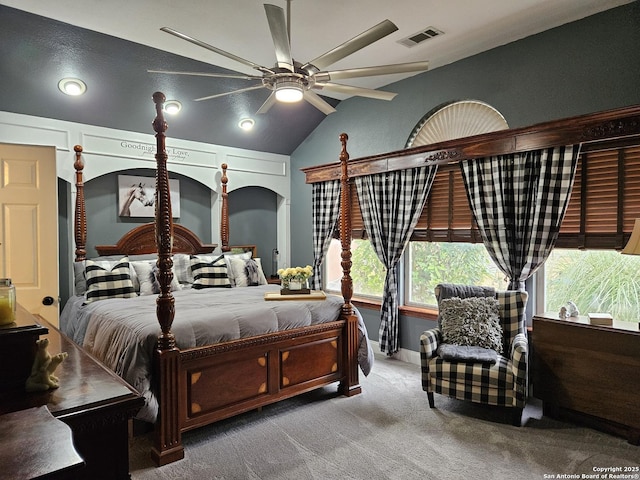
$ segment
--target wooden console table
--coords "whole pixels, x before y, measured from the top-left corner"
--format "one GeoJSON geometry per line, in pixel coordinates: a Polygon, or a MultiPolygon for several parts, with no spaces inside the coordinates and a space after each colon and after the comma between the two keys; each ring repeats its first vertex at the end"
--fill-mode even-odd
{"type": "Polygon", "coordinates": [[[0,463],[2,470],[2,478],[9,478],[13,480],[27,480],[45,478],[49,480],[63,480],[81,478],[84,462],[75,449],[72,440],[72,433],[70,427],[51,415],[46,406],[42,406],[5,414],[0,417],[0,437],[3,443],[0,452],[0,463]]]}
{"type": "Polygon", "coordinates": [[[603,430],[626,437],[634,445],[640,445],[640,331],[637,323],[615,321],[612,327],[590,325],[587,317],[560,320],[555,313],[533,317],[532,342],[534,354],[533,363],[533,386],[534,396],[542,400],[544,414],[553,417],[569,417],[603,430]]]}
{"type": "Polygon", "coordinates": [[[94,359],[42,318],[33,316],[20,307],[18,313],[18,322],[39,324],[49,331],[39,338],[49,338],[49,351],[52,355],[65,350],[69,355],[55,371],[60,380],[60,387],[46,392],[26,393],[23,388],[10,391],[0,391],[0,415],[46,405],[52,414],[71,428],[75,447],[85,463],[81,478],[105,480],[129,480],[129,421],[144,404],[144,399],[129,385],[94,359]]]}

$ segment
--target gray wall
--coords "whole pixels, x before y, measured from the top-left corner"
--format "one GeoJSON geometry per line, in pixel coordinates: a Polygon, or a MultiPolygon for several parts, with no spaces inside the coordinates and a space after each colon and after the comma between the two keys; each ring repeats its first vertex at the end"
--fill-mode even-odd
{"type": "MultiPolygon", "coordinates": [[[[312,256],[311,216],[311,190],[299,168],[337,161],[340,150],[339,133],[349,133],[348,149],[351,159],[402,148],[415,125],[426,112],[441,104],[452,100],[473,99],[483,101],[497,108],[505,117],[510,127],[519,127],[554,119],[640,103],[640,4],[635,2],[630,4],[533,36],[413,77],[389,86],[388,90],[400,94],[391,102],[353,98],[339,103],[336,113],[327,117],[292,155],[292,189],[291,224],[304,227],[292,229],[291,261],[293,265],[307,262],[312,256]]],[[[400,343],[403,348],[418,350],[418,336],[430,322],[413,318],[402,318],[400,325],[400,343]]],[[[363,313],[371,339],[377,339],[379,314],[367,309],[363,313]]]]}
{"type": "Polygon", "coordinates": [[[255,244],[265,274],[268,278],[272,273],[272,250],[277,247],[277,194],[271,190],[260,187],[243,187],[229,193],[230,245],[255,244]]]}

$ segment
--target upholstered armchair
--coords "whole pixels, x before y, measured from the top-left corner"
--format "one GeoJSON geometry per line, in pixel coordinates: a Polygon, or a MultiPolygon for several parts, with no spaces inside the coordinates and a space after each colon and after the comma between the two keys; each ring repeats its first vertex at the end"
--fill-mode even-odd
{"type": "Polygon", "coordinates": [[[424,332],[421,336],[421,351],[422,387],[427,393],[430,407],[435,409],[434,392],[463,400],[479,403],[513,408],[512,424],[520,427],[523,410],[527,399],[528,355],[528,344],[525,321],[525,311],[528,295],[525,291],[496,291],[491,288],[449,284],[439,284],[435,290],[439,310],[438,327],[424,332]],[[477,338],[486,334],[486,338],[477,338]]]}

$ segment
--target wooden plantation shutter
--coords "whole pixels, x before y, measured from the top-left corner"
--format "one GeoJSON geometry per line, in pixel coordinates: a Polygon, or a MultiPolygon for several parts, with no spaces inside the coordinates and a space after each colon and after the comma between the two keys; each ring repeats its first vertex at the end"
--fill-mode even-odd
{"type": "Polygon", "coordinates": [[[454,242],[479,243],[483,241],[473,219],[473,215],[469,206],[467,194],[458,164],[440,166],[433,183],[430,194],[411,239],[413,241],[454,242]]]}
{"type": "Polygon", "coordinates": [[[622,249],[630,235],[636,218],[640,218],[640,147],[602,148],[597,146],[590,148],[584,148],[580,156],[570,202],[561,227],[556,248],[601,249],[622,249]]]}
{"type": "MultiPolygon", "coordinates": [[[[570,200],[555,248],[598,249],[622,249],[628,240],[636,218],[640,218],[640,146],[609,147],[596,144],[582,147],[570,200]]],[[[482,239],[473,218],[458,163],[439,166],[430,194],[411,239],[417,241],[480,243],[482,239]]],[[[367,238],[355,189],[352,189],[352,224],[353,238],[367,238]]]]}

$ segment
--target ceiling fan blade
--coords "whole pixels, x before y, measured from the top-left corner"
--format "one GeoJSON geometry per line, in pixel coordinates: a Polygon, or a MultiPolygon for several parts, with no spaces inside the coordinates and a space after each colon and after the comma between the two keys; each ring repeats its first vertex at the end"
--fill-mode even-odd
{"type": "Polygon", "coordinates": [[[275,92],[272,92],[256,113],[258,114],[262,114],[267,113],[267,112],[277,101],[275,97],[275,92]]]}
{"type": "Polygon", "coordinates": [[[330,83],[316,83],[313,88],[321,89],[325,89],[333,92],[364,97],[375,99],[391,101],[397,94],[397,93],[388,92],[340,84],[330,83]]]}
{"type": "Polygon", "coordinates": [[[425,71],[428,69],[429,61],[422,61],[420,62],[414,62],[399,64],[388,65],[367,67],[332,71],[319,72],[314,75],[317,81],[321,82],[325,81],[346,79],[362,77],[382,75],[403,73],[425,71]]]}
{"type": "Polygon", "coordinates": [[[290,48],[290,41],[287,30],[287,24],[283,8],[269,4],[264,4],[265,11],[274,45],[278,67],[287,69],[292,72],[294,71],[290,48]]]}
{"type": "Polygon", "coordinates": [[[399,28],[389,20],[384,21],[360,34],[337,47],[321,55],[315,59],[301,67],[311,73],[322,70],[349,55],[371,44],[397,30],[399,28]]]}
{"type": "Polygon", "coordinates": [[[336,111],[333,107],[314,92],[308,90],[304,92],[303,99],[315,107],[319,110],[326,115],[333,113],[336,111]]]}
{"type": "Polygon", "coordinates": [[[223,74],[217,73],[195,72],[175,71],[153,70],[147,70],[148,73],[156,73],[178,75],[201,76],[207,77],[222,78],[240,79],[249,80],[259,80],[263,78],[260,76],[256,76],[240,74],[223,74]]]}
{"type": "Polygon", "coordinates": [[[232,94],[245,92],[260,89],[265,87],[262,85],[258,85],[256,86],[248,87],[232,91],[200,98],[194,99],[194,101],[199,101],[208,100],[225,96],[232,94]]]}
{"type": "Polygon", "coordinates": [[[162,27],[160,30],[170,34],[218,54],[248,66],[262,71],[264,68],[257,64],[220,49],[187,35],[168,27],[162,27]]]}

